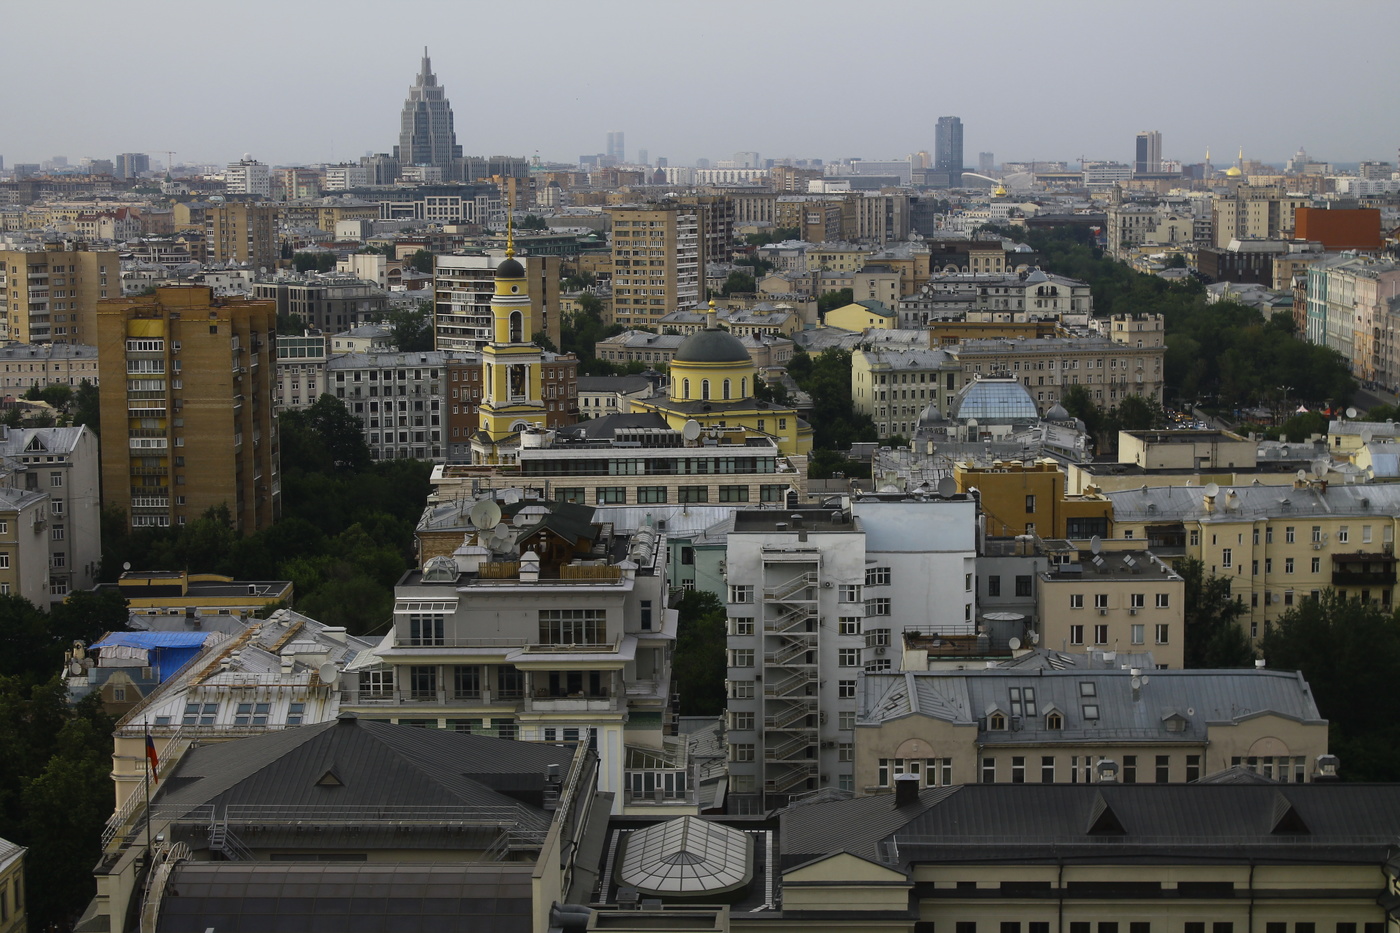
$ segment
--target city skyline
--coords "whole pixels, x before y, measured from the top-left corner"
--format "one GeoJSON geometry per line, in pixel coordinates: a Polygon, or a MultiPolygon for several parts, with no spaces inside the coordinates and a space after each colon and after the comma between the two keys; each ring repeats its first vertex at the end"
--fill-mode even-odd
{"type": "MultiPolygon", "coordinates": [[[[390,152],[399,134],[404,89],[428,43],[437,75],[459,115],[458,141],[465,155],[507,154],[567,163],[606,148],[606,126],[625,128],[630,146],[679,165],[753,149],[770,158],[895,159],[933,147],[937,114],[958,114],[966,127],[966,152],[995,151],[1000,161],[1106,159],[1132,163],[1134,135],[1147,125],[1163,133],[1163,159],[1198,163],[1209,147],[1218,162],[1243,146],[1246,157],[1281,163],[1301,146],[1323,161],[1394,160],[1397,144],[1382,57],[1355,39],[1351,17],[1331,17],[1310,25],[1307,40],[1332,53],[1325,87],[1299,80],[1270,89],[1258,76],[1223,70],[1218,43],[1182,41],[1202,31],[1270,47],[1296,47],[1290,3],[1181,4],[1157,20],[1124,24],[1117,7],[1089,1],[1067,4],[1075,14],[1039,23],[1040,6],[1014,2],[998,23],[972,10],[942,10],[935,21],[921,4],[890,0],[863,9],[861,28],[916,40],[880,57],[893,66],[885,78],[848,67],[864,48],[822,16],[773,19],[782,29],[753,26],[742,5],[722,0],[707,7],[704,18],[647,5],[645,18],[621,14],[644,8],[631,0],[600,0],[596,16],[567,18],[517,41],[473,43],[470,54],[434,38],[476,28],[499,11],[483,3],[425,3],[422,28],[363,29],[381,9],[368,3],[324,4],[279,5],[253,0],[239,18],[218,18],[219,31],[200,38],[202,45],[257,45],[259,67],[207,80],[165,83],[159,96],[134,94],[143,78],[115,79],[109,73],[114,40],[129,40],[145,54],[189,46],[197,17],[163,17],[164,3],[138,0],[119,8],[93,4],[65,25],[65,55],[58,65],[41,43],[18,46],[0,64],[0,81],[32,91],[7,100],[0,151],[7,165],[64,156],[110,159],[120,152],[175,153],[175,163],[224,164],[246,153],[272,165],[352,160],[368,152],[390,152]],[[813,61],[844,62],[830,73],[795,74],[772,51],[775,40],[806,50],[813,61]],[[669,35],[706,52],[687,82],[669,35]],[[935,30],[960,40],[930,56],[916,39],[935,30]],[[609,68],[602,51],[627,46],[629,68],[609,68]],[[1223,105],[1236,81],[1250,90],[1249,106],[1223,105]],[[785,86],[821,89],[768,100],[768,91],[785,86]],[[921,106],[912,109],[894,90],[916,86],[921,106]],[[846,132],[832,116],[861,113],[846,132]],[[1202,76],[1164,85],[1162,73],[1202,76]],[[704,118],[726,99],[723,119],[704,118]]],[[[1357,3],[1375,34],[1400,26],[1400,6],[1357,3]]],[[[17,35],[46,28],[41,9],[11,11],[17,35]]]]}

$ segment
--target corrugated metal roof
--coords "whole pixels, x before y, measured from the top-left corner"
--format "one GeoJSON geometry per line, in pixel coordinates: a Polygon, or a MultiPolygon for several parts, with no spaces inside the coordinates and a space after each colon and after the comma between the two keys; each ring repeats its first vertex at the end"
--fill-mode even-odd
{"type": "Polygon", "coordinates": [[[168,647],[193,647],[202,646],[211,633],[204,631],[145,631],[143,632],[121,632],[109,633],[100,641],[92,645],[93,649],[116,645],[143,648],[168,647]]]}
{"type": "Polygon", "coordinates": [[[1257,485],[1222,487],[1212,510],[1206,508],[1203,486],[1160,486],[1101,493],[1113,504],[1115,521],[1207,521],[1230,522],[1270,519],[1306,518],[1315,515],[1376,516],[1381,520],[1400,511],[1400,485],[1388,484],[1329,485],[1324,492],[1317,484],[1303,488],[1257,485]]]}

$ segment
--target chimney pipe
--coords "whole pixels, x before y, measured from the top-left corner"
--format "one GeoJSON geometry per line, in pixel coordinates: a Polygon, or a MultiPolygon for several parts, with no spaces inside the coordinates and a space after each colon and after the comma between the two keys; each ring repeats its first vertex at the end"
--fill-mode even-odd
{"type": "Polygon", "coordinates": [[[919,779],[917,775],[911,774],[901,774],[894,777],[895,796],[895,807],[900,808],[918,803],[919,785],[919,779]]]}

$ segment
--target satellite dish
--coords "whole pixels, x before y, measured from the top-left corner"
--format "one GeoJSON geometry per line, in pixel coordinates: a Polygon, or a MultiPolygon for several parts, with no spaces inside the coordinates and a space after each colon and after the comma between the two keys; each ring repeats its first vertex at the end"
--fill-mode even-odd
{"type": "Polygon", "coordinates": [[[1330,465],[1329,461],[1323,460],[1318,460],[1313,463],[1313,475],[1319,479],[1325,476],[1330,465]]]}
{"type": "Polygon", "coordinates": [[[1096,555],[1100,553],[1102,546],[1102,539],[1097,535],[1093,535],[1090,540],[1090,549],[1092,553],[1096,555]]]}
{"type": "Polygon", "coordinates": [[[1300,469],[1296,472],[1295,476],[1298,481],[1306,481],[1307,475],[1306,470],[1300,469]]]}
{"type": "Polygon", "coordinates": [[[1364,428],[1360,433],[1360,439],[1363,444],[1370,444],[1374,437],[1374,431],[1370,428],[1364,428]]]}
{"type": "Polygon", "coordinates": [[[1347,418],[1354,419],[1356,418],[1358,413],[1356,407],[1348,407],[1345,412],[1347,418]]]}
{"type": "Polygon", "coordinates": [[[949,498],[956,494],[957,488],[956,481],[951,477],[944,477],[939,479],[937,486],[937,491],[938,495],[944,498],[949,498]]]}
{"type": "Polygon", "coordinates": [[[1205,495],[1212,498],[1218,496],[1221,488],[1215,483],[1213,482],[1208,484],[1203,490],[1205,495]]]}
{"type": "Polygon", "coordinates": [[[79,675],[83,673],[83,666],[81,662],[75,659],[76,660],[70,661],[69,670],[72,675],[79,675]]]}
{"type": "Polygon", "coordinates": [[[123,571],[131,571],[131,564],[129,561],[123,563],[123,571]]]}
{"type": "Polygon", "coordinates": [[[338,683],[339,675],[339,670],[335,663],[328,661],[321,664],[318,668],[318,675],[321,682],[329,686],[334,686],[338,683]]]}
{"type": "Polygon", "coordinates": [[[683,439],[693,442],[699,438],[702,430],[701,425],[696,421],[691,419],[684,424],[681,431],[683,439]]]}
{"type": "Polygon", "coordinates": [[[1019,650],[1021,647],[1022,643],[1020,639],[1016,637],[1011,637],[1008,642],[1008,646],[1012,651],[1019,650]]]}
{"type": "Polygon", "coordinates": [[[490,499],[484,499],[476,503],[469,512],[469,519],[474,527],[481,531],[492,528],[499,524],[501,517],[501,509],[495,501],[490,499]]]}

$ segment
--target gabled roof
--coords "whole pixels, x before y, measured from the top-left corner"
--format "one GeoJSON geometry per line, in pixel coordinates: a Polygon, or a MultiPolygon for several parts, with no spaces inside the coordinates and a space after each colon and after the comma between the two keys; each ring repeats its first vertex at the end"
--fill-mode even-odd
{"type": "Polygon", "coordinates": [[[549,820],[544,811],[495,789],[493,785],[524,791],[542,789],[545,772],[552,763],[566,776],[573,758],[572,746],[537,744],[361,720],[349,713],[338,719],[190,749],[159,787],[154,802],[191,807],[202,805],[303,806],[525,807],[542,824],[549,820]],[[339,785],[323,781],[330,772],[339,785]]]}

